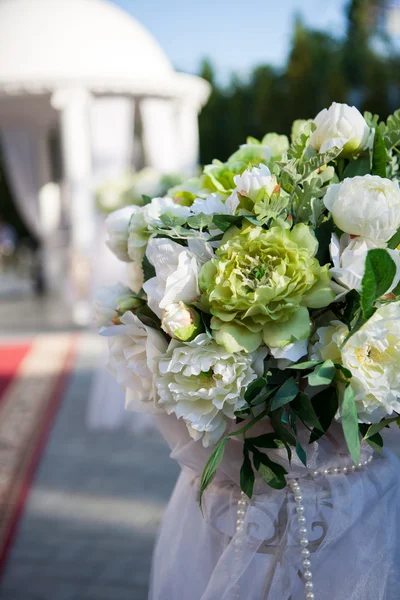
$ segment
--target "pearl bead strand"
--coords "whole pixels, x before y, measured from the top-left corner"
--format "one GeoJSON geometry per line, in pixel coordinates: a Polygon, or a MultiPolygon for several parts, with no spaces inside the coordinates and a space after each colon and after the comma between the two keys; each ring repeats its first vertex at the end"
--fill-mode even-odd
{"type": "Polygon", "coordinates": [[[309,541],[307,534],[307,521],[304,514],[305,510],[303,503],[303,497],[300,485],[297,479],[289,481],[289,486],[292,492],[296,506],[295,510],[299,527],[298,531],[300,538],[302,565],[304,569],[303,574],[305,580],[305,596],[306,600],[315,600],[315,595],[313,591],[312,574],[311,569],[310,550],[308,549],[309,541]]]}
{"type": "Polygon", "coordinates": [[[243,545],[243,538],[245,533],[244,528],[245,517],[246,515],[247,501],[245,493],[242,490],[240,497],[238,501],[236,515],[236,532],[234,544],[235,544],[235,553],[236,575],[237,579],[234,590],[235,596],[235,600],[240,600],[240,592],[239,573],[241,558],[241,552],[243,545]]]}
{"type": "Polygon", "coordinates": [[[349,466],[341,466],[329,468],[324,468],[312,471],[311,474],[312,478],[320,476],[325,476],[343,474],[349,474],[369,465],[373,459],[372,455],[366,459],[357,463],[357,465],[353,464],[349,466]]]}

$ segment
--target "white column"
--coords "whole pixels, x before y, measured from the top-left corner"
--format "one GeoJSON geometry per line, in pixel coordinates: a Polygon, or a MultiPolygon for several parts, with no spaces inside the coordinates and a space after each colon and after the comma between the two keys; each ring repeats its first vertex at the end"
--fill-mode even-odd
{"type": "Polygon", "coordinates": [[[177,104],[173,99],[149,98],[141,101],[139,106],[142,122],[142,139],[143,145],[145,166],[151,167],[162,173],[170,173],[179,172],[181,167],[178,126],[177,109],[177,104]]]}
{"type": "Polygon", "coordinates": [[[53,106],[61,111],[60,119],[65,183],[65,188],[68,198],[71,233],[71,248],[69,278],[69,290],[73,304],[73,314],[76,322],[83,325],[89,322],[91,317],[90,296],[90,271],[91,259],[95,237],[95,209],[92,185],[92,171],[90,125],[89,114],[91,98],[90,94],[84,89],[69,89],[59,91],[54,94],[52,100],[53,106]]]}
{"type": "Polygon", "coordinates": [[[198,116],[198,106],[189,99],[184,99],[179,106],[177,127],[178,127],[180,170],[184,175],[191,175],[195,173],[199,162],[199,139],[198,116]]]}

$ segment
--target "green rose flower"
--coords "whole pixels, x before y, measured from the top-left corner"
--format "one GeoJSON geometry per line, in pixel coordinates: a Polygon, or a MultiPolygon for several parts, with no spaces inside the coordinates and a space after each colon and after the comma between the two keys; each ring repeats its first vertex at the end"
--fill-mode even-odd
{"type": "Polygon", "coordinates": [[[335,296],[330,287],[329,265],[321,266],[315,256],[319,244],[310,228],[303,224],[299,224],[294,227],[275,226],[268,230],[251,225],[245,226],[240,230],[234,227],[230,228],[225,235],[214,259],[203,265],[199,275],[202,307],[212,314],[211,325],[215,339],[232,352],[240,350],[253,351],[263,342],[272,347],[282,347],[291,342],[307,338],[310,334],[310,321],[308,308],[321,308],[330,304],[335,296]]]}

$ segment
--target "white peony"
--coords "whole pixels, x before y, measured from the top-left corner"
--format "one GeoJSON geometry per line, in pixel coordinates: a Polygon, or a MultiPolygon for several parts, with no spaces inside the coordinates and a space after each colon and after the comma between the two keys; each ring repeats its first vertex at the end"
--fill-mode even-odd
{"type": "Polygon", "coordinates": [[[104,286],[99,288],[96,293],[94,301],[94,316],[95,322],[98,327],[108,327],[116,323],[114,321],[117,316],[118,318],[117,307],[117,301],[118,299],[132,294],[131,290],[127,287],[121,284],[114,284],[116,285],[104,286]]]}
{"type": "Polygon", "coordinates": [[[142,286],[147,295],[149,308],[161,319],[163,310],[169,304],[181,301],[191,304],[199,296],[198,279],[199,264],[195,256],[186,248],[168,238],[152,238],[148,245],[146,253],[148,259],[155,269],[156,277],[150,279],[142,286]]]}
{"type": "Polygon", "coordinates": [[[386,243],[396,233],[400,226],[400,191],[398,182],[376,176],[366,175],[345,179],[341,184],[334,184],[329,187],[324,199],[325,206],[332,213],[333,219],[338,228],[346,233],[367,238],[376,244],[386,243]]]}
{"type": "MultiPolygon", "coordinates": [[[[332,260],[334,267],[330,269],[331,281],[331,286],[336,295],[336,301],[340,300],[351,290],[361,291],[361,285],[365,269],[365,262],[369,250],[380,247],[385,247],[385,245],[379,246],[366,238],[358,237],[352,238],[347,234],[343,234],[339,240],[337,235],[333,234],[331,239],[330,250],[332,260]]],[[[396,275],[391,285],[385,293],[389,293],[396,287],[400,280],[400,254],[398,250],[394,250],[386,249],[395,263],[397,270],[396,275]]]]}
{"type": "Polygon", "coordinates": [[[250,383],[263,373],[259,370],[266,353],[265,349],[258,354],[231,354],[205,334],[201,334],[192,341],[184,344],[172,340],[166,354],[158,359],[158,374],[156,378],[156,385],[158,393],[158,404],[169,414],[173,413],[184,420],[192,437],[197,440],[201,438],[205,447],[215,444],[225,431],[228,420],[235,420],[235,412],[245,406],[244,394],[250,383]]]}
{"type": "Polygon", "coordinates": [[[350,383],[354,391],[358,415],[361,422],[374,423],[391,414],[395,411],[400,413],[400,302],[394,302],[381,306],[371,319],[347,341],[343,349],[339,349],[348,332],[346,325],[338,321],[333,321],[329,327],[322,327],[317,330],[318,342],[312,347],[311,358],[324,360],[331,359],[336,362],[340,362],[352,372],[350,383]]]}
{"type": "Polygon", "coordinates": [[[174,202],[172,198],[166,197],[164,198],[153,198],[151,202],[138,210],[130,223],[129,229],[128,248],[128,253],[133,260],[137,253],[137,249],[141,249],[145,248],[150,238],[160,228],[165,228],[160,216],[168,214],[172,216],[186,218],[190,216],[190,210],[187,206],[182,206],[174,202]]]}
{"type": "Polygon", "coordinates": [[[356,107],[334,102],[329,109],[324,109],[318,113],[314,120],[316,127],[310,138],[310,146],[311,146],[322,153],[334,147],[343,148],[343,154],[349,156],[360,150],[367,148],[371,141],[372,134],[370,128],[364,118],[356,107]]]}
{"type": "Polygon", "coordinates": [[[128,246],[129,224],[133,214],[140,210],[137,206],[128,206],[111,213],[105,220],[105,225],[107,237],[106,244],[115,255],[121,260],[127,262],[131,260],[128,254],[128,246]]]}
{"type": "Polygon", "coordinates": [[[109,349],[110,353],[108,366],[120,385],[127,389],[125,409],[135,411],[145,410],[149,412],[157,411],[154,403],[155,395],[154,376],[157,366],[156,359],[166,351],[167,343],[160,332],[143,324],[133,313],[127,312],[120,318],[121,325],[110,327],[102,331],[103,335],[109,337],[109,349]]]}
{"type": "Polygon", "coordinates": [[[271,196],[277,184],[276,177],[271,175],[269,168],[265,164],[260,164],[259,167],[254,167],[250,169],[246,169],[241,175],[234,176],[234,181],[237,189],[237,193],[242,196],[246,196],[254,201],[262,188],[264,188],[269,196],[271,196]]]}
{"type": "Polygon", "coordinates": [[[129,286],[134,293],[139,293],[143,285],[144,281],[144,275],[141,263],[137,261],[134,261],[127,264],[126,271],[126,280],[129,286]]]}

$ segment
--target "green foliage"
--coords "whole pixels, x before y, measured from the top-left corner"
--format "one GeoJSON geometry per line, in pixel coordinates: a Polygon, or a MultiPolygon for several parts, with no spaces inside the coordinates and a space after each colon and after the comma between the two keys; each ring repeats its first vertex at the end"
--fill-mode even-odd
{"type": "Polygon", "coordinates": [[[313,386],[317,386],[330,385],[336,373],[336,369],[335,365],[332,360],[327,360],[316,367],[313,372],[308,375],[308,381],[309,385],[313,386]]]}
{"type": "Polygon", "coordinates": [[[217,469],[223,458],[224,453],[226,444],[229,438],[225,436],[216,446],[210,456],[206,464],[201,477],[200,484],[200,495],[199,500],[201,506],[202,497],[203,493],[211,483],[214,478],[216,474],[217,469]]]}
{"type": "Polygon", "coordinates": [[[299,389],[297,384],[293,378],[289,378],[285,382],[279,389],[275,395],[272,402],[271,410],[275,410],[288,403],[292,401],[297,396],[299,389]]]}
{"type": "Polygon", "coordinates": [[[386,171],[387,155],[385,143],[384,139],[379,129],[376,129],[374,139],[373,154],[372,169],[371,174],[386,178],[386,171]]]}
{"type": "Polygon", "coordinates": [[[386,123],[380,123],[379,128],[380,132],[382,136],[387,150],[390,151],[399,146],[400,146],[400,108],[394,112],[394,114],[389,116],[386,123]]]}
{"type": "Polygon", "coordinates": [[[363,316],[366,321],[373,315],[375,311],[374,305],[377,299],[384,295],[390,287],[396,274],[396,266],[393,260],[385,249],[373,249],[368,252],[365,265],[365,270],[362,282],[361,301],[361,307],[363,316]]]}
{"type": "Polygon", "coordinates": [[[354,463],[357,464],[360,456],[360,442],[358,420],[357,410],[354,398],[354,392],[352,387],[348,385],[345,390],[340,409],[342,421],[342,426],[347,446],[354,463]]]}
{"type": "Polygon", "coordinates": [[[255,479],[255,475],[252,467],[248,448],[246,444],[244,444],[243,449],[244,458],[240,473],[240,486],[243,492],[250,498],[252,497],[255,479]]]}

